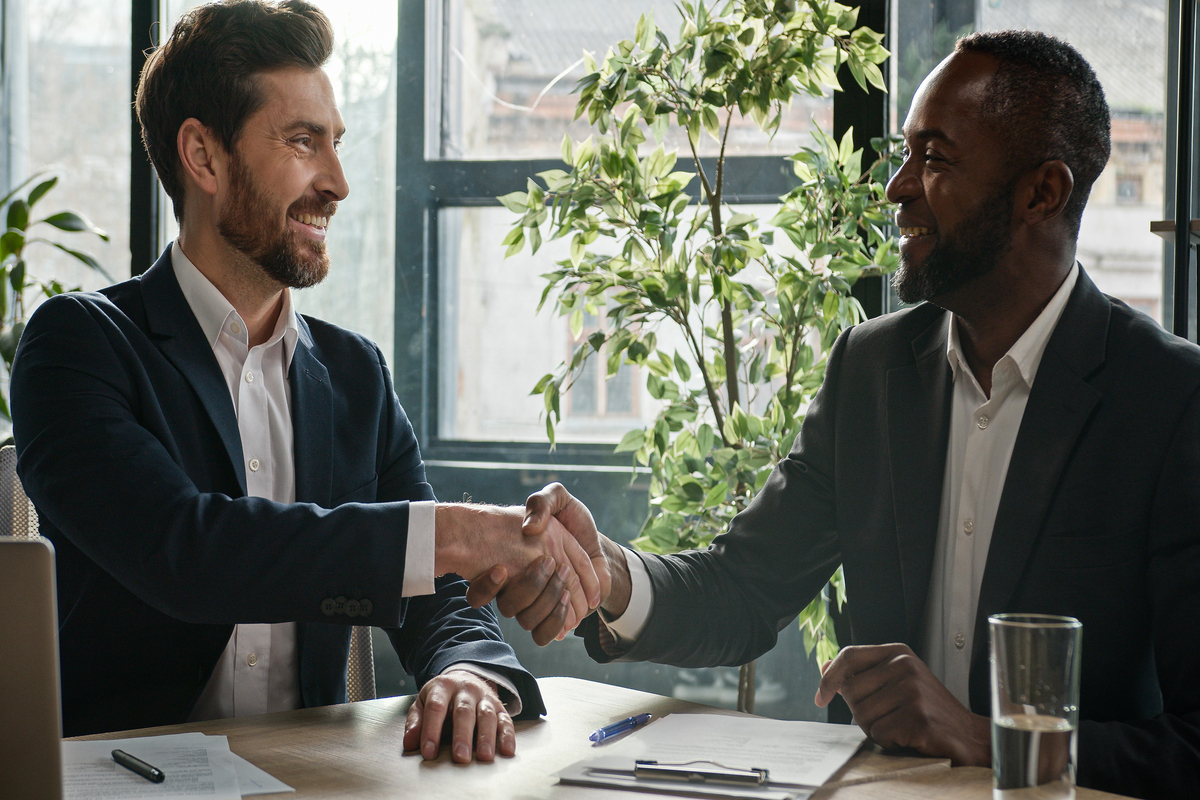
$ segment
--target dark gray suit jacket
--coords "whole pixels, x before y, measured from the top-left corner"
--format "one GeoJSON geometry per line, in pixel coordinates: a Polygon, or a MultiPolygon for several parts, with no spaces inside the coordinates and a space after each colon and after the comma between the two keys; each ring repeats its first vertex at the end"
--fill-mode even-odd
{"type": "MultiPolygon", "coordinates": [[[[1083,624],[1079,783],[1138,796],[1189,796],[1200,788],[1200,349],[1164,332],[1148,318],[1101,294],[1082,271],[1037,372],[1004,485],[980,593],[970,684],[970,708],[981,715],[989,712],[986,619],[999,611],[1075,615],[1083,624]]],[[[934,556],[947,446],[952,378],[946,357],[947,311],[926,304],[862,324],[840,336],[830,355],[825,383],[810,408],[792,454],[778,465],[765,488],[709,550],[668,557],[643,556],[654,587],[654,609],[647,627],[625,659],[693,666],[739,665],[773,648],[778,633],[819,591],[840,561],[844,563],[854,644],[906,642],[920,653],[924,612],[934,556]]],[[[593,656],[604,661],[591,618],[583,629],[593,656]]]]}
{"type": "Polygon", "coordinates": [[[404,666],[421,683],[456,662],[476,662],[509,676],[523,696],[523,717],[545,713],[538,688],[502,638],[491,609],[471,609],[465,601],[465,582],[452,576],[439,580],[436,594],[402,599],[409,501],[434,499],[415,438],[378,348],[361,336],[304,316],[288,377],[293,421],[296,503],[286,505],[246,495],[245,468],[235,411],[218,363],[175,279],[168,251],[147,274],[97,293],[51,297],[33,316],[20,342],[11,383],[19,475],[56,550],[65,735],[185,722],[237,623],[296,621],[301,696],[306,707],[345,701],[350,625],[367,624],[386,627],[404,666]]]}

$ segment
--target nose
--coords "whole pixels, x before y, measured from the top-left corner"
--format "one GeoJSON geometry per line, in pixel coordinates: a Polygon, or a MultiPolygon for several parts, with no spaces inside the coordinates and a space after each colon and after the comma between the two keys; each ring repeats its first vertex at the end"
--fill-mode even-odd
{"type": "Polygon", "coordinates": [[[337,201],[343,200],[349,194],[349,186],[342,167],[338,153],[330,147],[326,161],[326,166],[318,178],[315,187],[323,196],[330,200],[337,201]]]}
{"type": "Polygon", "coordinates": [[[912,200],[919,196],[922,188],[921,183],[916,173],[916,167],[911,165],[913,160],[911,156],[904,160],[900,167],[889,180],[886,186],[886,197],[890,202],[899,205],[912,200]]]}

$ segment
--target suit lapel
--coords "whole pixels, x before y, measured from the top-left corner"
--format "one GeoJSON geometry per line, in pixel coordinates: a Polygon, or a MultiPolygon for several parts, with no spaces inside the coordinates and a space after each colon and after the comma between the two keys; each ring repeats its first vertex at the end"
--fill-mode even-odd
{"type": "Polygon", "coordinates": [[[892,490],[895,508],[908,642],[919,641],[930,579],[940,511],[949,425],[949,407],[952,379],[946,355],[947,331],[946,314],[939,314],[933,323],[913,341],[914,363],[888,371],[886,380],[887,422],[892,490]]]}
{"type": "Polygon", "coordinates": [[[328,507],[331,502],[333,443],[332,390],[327,369],[314,355],[311,332],[303,317],[297,316],[299,333],[289,373],[289,379],[292,402],[292,420],[294,436],[294,449],[296,500],[328,507]]]}
{"type": "MultiPolygon", "coordinates": [[[[1042,357],[1016,439],[998,509],[979,597],[972,656],[978,660],[987,647],[986,617],[1006,609],[1025,575],[1025,567],[1039,537],[1067,461],[1101,394],[1085,380],[1103,363],[1111,306],[1081,269],[1076,284],[1042,357]]],[[[1035,613],[1040,609],[1013,609],[1035,613]]]]}
{"type": "Polygon", "coordinates": [[[148,326],[164,356],[173,364],[191,385],[204,409],[216,428],[237,476],[242,492],[246,494],[246,478],[238,424],[229,391],[211,347],[179,286],[171,264],[171,250],[169,246],[165,253],[141,278],[148,326]]]}

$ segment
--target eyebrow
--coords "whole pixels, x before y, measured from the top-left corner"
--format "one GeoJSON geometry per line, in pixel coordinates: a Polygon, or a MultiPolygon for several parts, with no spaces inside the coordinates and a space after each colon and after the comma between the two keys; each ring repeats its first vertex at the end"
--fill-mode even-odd
{"type": "Polygon", "coordinates": [[[903,133],[906,140],[939,140],[950,146],[956,146],[957,142],[953,139],[943,130],[939,128],[924,128],[911,133],[904,131],[903,133]]]}
{"type": "MultiPolygon", "coordinates": [[[[286,130],[302,129],[316,136],[326,136],[328,133],[328,128],[323,124],[308,120],[297,120],[286,126],[286,130]]],[[[340,140],[345,134],[345,129],[343,126],[334,137],[340,140]]]]}

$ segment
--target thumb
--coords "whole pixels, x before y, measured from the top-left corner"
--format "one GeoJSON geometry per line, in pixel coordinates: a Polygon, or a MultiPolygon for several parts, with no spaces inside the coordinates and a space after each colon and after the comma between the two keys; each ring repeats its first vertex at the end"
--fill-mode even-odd
{"type": "Polygon", "coordinates": [[[570,498],[569,494],[562,484],[557,482],[548,485],[528,497],[526,503],[526,513],[522,525],[523,532],[527,535],[539,535],[544,532],[549,519],[565,508],[570,498]]]}
{"type": "Polygon", "coordinates": [[[467,601],[474,608],[479,608],[491,602],[497,595],[506,582],[508,577],[506,566],[498,565],[483,573],[470,582],[466,594],[467,601]]]}

